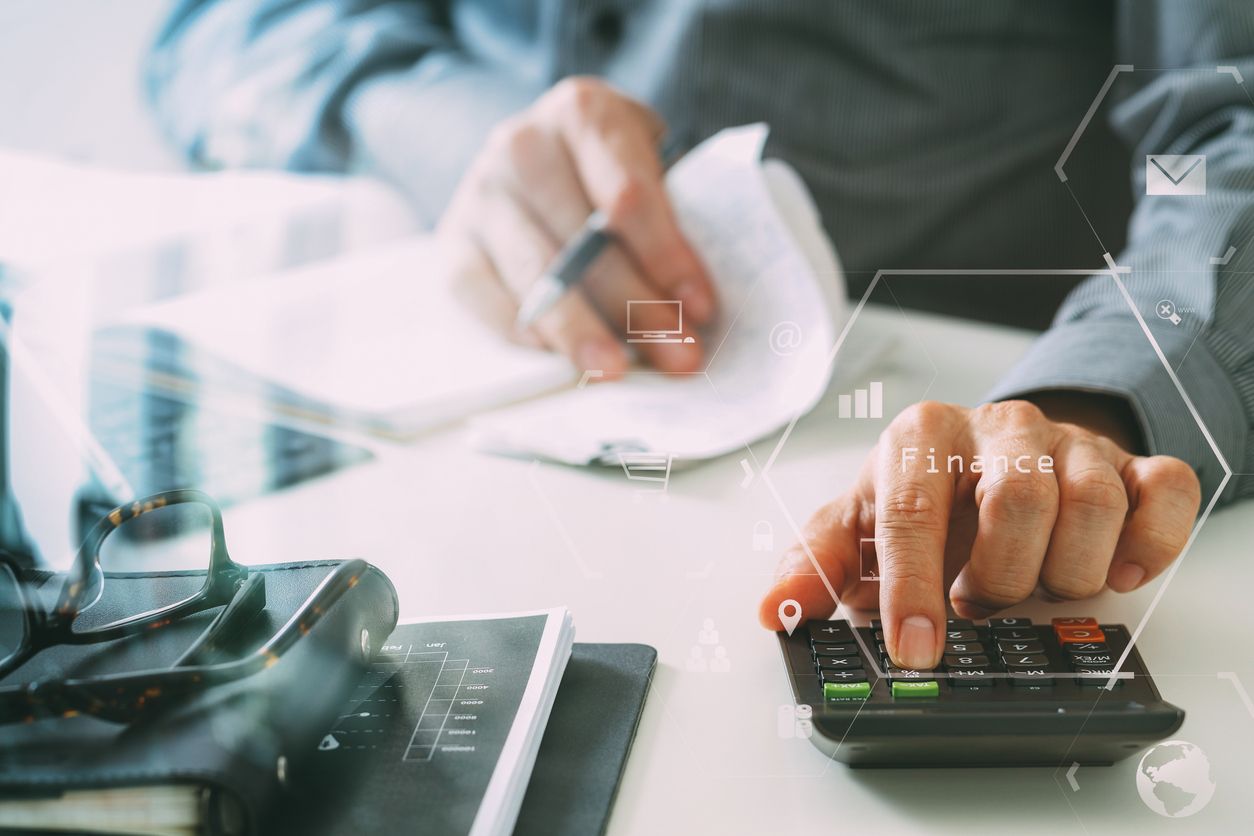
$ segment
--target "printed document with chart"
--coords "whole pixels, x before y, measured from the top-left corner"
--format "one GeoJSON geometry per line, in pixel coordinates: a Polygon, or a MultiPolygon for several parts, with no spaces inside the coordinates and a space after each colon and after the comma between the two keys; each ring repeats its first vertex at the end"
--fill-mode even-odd
{"type": "Polygon", "coordinates": [[[430,836],[499,836],[512,832],[574,638],[569,611],[559,608],[540,612],[415,620],[400,623],[384,644],[350,702],[318,743],[311,774],[299,778],[309,797],[285,828],[291,834],[420,833],[430,836]]]}

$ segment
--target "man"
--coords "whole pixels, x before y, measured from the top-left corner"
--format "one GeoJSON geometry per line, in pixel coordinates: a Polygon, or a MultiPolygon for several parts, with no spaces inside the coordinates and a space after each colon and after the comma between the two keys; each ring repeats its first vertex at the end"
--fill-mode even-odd
{"type": "MultiPolygon", "coordinates": [[[[359,166],[391,176],[435,220],[461,271],[505,322],[532,280],[595,207],[606,211],[621,246],[603,257],[579,293],[569,295],[526,335],[612,377],[628,360],[619,342],[626,299],[677,298],[698,326],[718,313],[713,283],[678,230],[663,190],[657,148],[664,134],[691,144],[725,126],[763,119],[772,125],[770,153],[790,161],[808,182],[857,293],[878,268],[1092,268],[1108,252],[1124,267],[1130,301],[1107,275],[1081,283],[955,280],[902,283],[899,298],[937,310],[1024,324],[1054,323],[981,408],[919,403],[892,421],[850,492],[818,512],[784,562],[784,573],[762,603],[762,622],[776,628],[778,602],[793,597],[809,615],[832,609],[824,578],[854,606],[880,605],[891,656],[904,667],[930,666],[939,660],[947,599],[961,616],[979,617],[1021,601],[1038,588],[1062,600],[1138,588],[1163,571],[1183,548],[1203,497],[1215,494],[1223,475],[1211,441],[1237,473],[1254,471],[1250,431],[1254,405],[1254,246],[1254,105],[1243,79],[1254,79],[1254,16],[1245,0],[1064,0],[877,0],[655,0],[628,4],[614,0],[184,0],[161,35],[150,72],[154,98],[171,136],[201,163],[339,170],[359,166]],[[1143,163],[1150,154],[1207,155],[1206,197],[1142,197],[1129,207],[1129,184],[1144,193],[1143,163]],[[1160,298],[1191,312],[1178,323],[1155,320],[1153,334],[1209,432],[1205,438],[1129,308],[1151,317],[1160,298]],[[858,540],[881,537],[881,583],[870,588],[857,582],[858,540]],[[941,460],[1034,461],[1039,466],[950,471],[918,466],[928,449],[941,460]],[[1120,71],[1091,122],[1087,110],[1117,63],[1151,69],[1120,71]],[[1053,168],[1066,148],[1070,152],[1063,177],[1053,168]]],[[[666,371],[689,371],[701,362],[695,354],[651,345],[645,359],[666,371]]],[[[1227,484],[1227,500],[1252,491],[1248,477],[1227,484]]]]}

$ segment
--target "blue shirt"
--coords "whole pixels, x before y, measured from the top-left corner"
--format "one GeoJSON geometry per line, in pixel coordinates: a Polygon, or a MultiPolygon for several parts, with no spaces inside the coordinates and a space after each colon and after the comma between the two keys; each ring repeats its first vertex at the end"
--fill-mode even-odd
{"type": "Polygon", "coordinates": [[[1254,492],[1254,187],[1254,3],[1236,0],[568,0],[182,0],[159,37],[148,71],[153,100],[168,134],[200,164],[378,171],[400,184],[433,221],[490,127],[569,74],[597,74],[658,109],[677,136],[692,144],[728,125],[764,120],[773,126],[768,154],[788,160],[806,179],[847,270],[852,293],[860,293],[880,268],[1094,268],[1110,258],[1131,271],[1121,276],[1127,296],[1107,274],[1073,280],[1056,277],[893,278],[893,298],[928,309],[1048,329],[992,394],[995,399],[1052,388],[1122,395],[1133,406],[1150,452],[1177,455],[1195,466],[1208,499],[1224,480],[1218,450],[1233,472],[1225,498],[1254,492]],[[1159,154],[1206,155],[1206,196],[1145,196],[1146,157],[1159,154]],[[1182,312],[1179,324],[1155,315],[1164,298],[1182,312]]]}

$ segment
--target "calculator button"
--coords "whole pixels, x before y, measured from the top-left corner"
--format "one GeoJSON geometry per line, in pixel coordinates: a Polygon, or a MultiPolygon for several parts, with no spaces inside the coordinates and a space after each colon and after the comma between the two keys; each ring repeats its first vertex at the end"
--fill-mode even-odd
{"type": "Polygon", "coordinates": [[[825,683],[830,682],[865,682],[868,678],[866,671],[859,669],[846,669],[842,670],[825,670],[821,672],[821,681],[825,683]]]}
{"type": "Polygon", "coordinates": [[[921,697],[936,697],[939,693],[939,683],[935,681],[900,681],[894,680],[891,685],[892,695],[895,698],[908,697],[912,698],[921,697]]]}
{"type": "Polygon", "coordinates": [[[899,682],[903,680],[907,682],[917,682],[936,678],[936,673],[932,671],[916,670],[912,668],[900,668],[892,664],[884,665],[884,671],[892,682],[899,682]]]}
{"type": "Polygon", "coordinates": [[[843,621],[828,621],[826,622],[815,622],[808,625],[809,633],[812,643],[817,644],[821,643],[826,644],[843,643],[853,641],[852,631],[847,622],[843,621]]]}
{"type": "Polygon", "coordinates": [[[951,642],[976,641],[980,638],[978,634],[975,630],[963,630],[947,630],[945,636],[945,642],[951,642]]]}
{"type": "Polygon", "coordinates": [[[1025,628],[998,627],[993,629],[994,636],[998,641],[1005,640],[1036,640],[1038,637],[1036,632],[1031,627],[1025,628]]]}
{"type": "Polygon", "coordinates": [[[1030,618],[1016,617],[988,618],[988,626],[994,628],[1012,628],[1019,629],[1032,626],[1032,622],[1030,618]]]}
{"type": "Polygon", "coordinates": [[[1088,628],[1095,629],[1099,627],[1097,620],[1091,617],[1062,617],[1050,619],[1052,626],[1056,629],[1060,627],[1067,628],[1088,628]]]}
{"type": "Polygon", "coordinates": [[[1063,645],[1064,649],[1070,654],[1089,653],[1101,653],[1109,651],[1108,643],[1103,642],[1076,642],[1063,645]]]}
{"type": "Polygon", "coordinates": [[[984,652],[984,645],[979,642],[946,642],[944,652],[947,654],[976,654],[984,652]]]}
{"type": "Polygon", "coordinates": [[[989,664],[989,660],[987,656],[981,655],[945,654],[943,660],[946,668],[987,668],[989,664]]]}
{"type": "Polygon", "coordinates": [[[1071,660],[1072,664],[1077,667],[1096,666],[1113,666],[1115,661],[1113,654],[1109,653],[1089,653],[1085,654],[1071,654],[1071,660]]]}
{"type": "Polygon", "coordinates": [[[1025,641],[998,641],[998,648],[1001,653],[1007,655],[1018,653],[1021,654],[1037,654],[1044,653],[1044,648],[1040,642],[1023,640],[1025,641]]]}
{"type": "Polygon", "coordinates": [[[816,656],[842,656],[857,655],[859,651],[857,645],[853,643],[847,643],[843,644],[816,644],[814,647],[814,652],[816,656]]]}
{"type": "Polygon", "coordinates": [[[882,630],[875,630],[873,633],[873,638],[878,642],[883,642],[886,640],[884,631],[882,630]]]}
{"type": "Polygon", "coordinates": [[[1046,669],[1042,668],[1032,668],[1016,669],[1009,672],[1009,677],[1012,685],[1018,686],[1027,685],[1042,686],[1053,685],[1054,680],[1046,669]]]}
{"type": "Polygon", "coordinates": [[[1059,642],[1065,644],[1083,642],[1105,642],[1105,637],[1100,628],[1072,628],[1060,627],[1055,630],[1059,642]]]}
{"type": "Polygon", "coordinates": [[[861,700],[866,698],[870,695],[871,687],[868,682],[825,682],[823,686],[823,692],[826,700],[861,700]]]}
{"type": "Polygon", "coordinates": [[[870,627],[874,630],[881,630],[883,626],[883,623],[881,619],[870,619],[870,627]]]}
{"type": "Polygon", "coordinates": [[[949,680],[952,686],[970,686],[992,684],[994,680],[990,675],[990,670],[986,668],[957,668],[949,671],[949,680]]]}
{"type": "Polygon", "coordinates": [[[1049,660],[1045,655],[1039,654],[1003,654],[1003,661],[1008,668],[1046,668],[1049,664],[1049,660]]]}
{"type": "Polygon", "coordinates": [[[947,630],[971,630],[975,628],[972,620],[955,618],[946,620],[946,626],[947,630]]]}
{"type": "MultiPolygon", "coordinates": [[[[1095,666],[1083,668],[1077,668],[1075,672],[1077,676],[1075,681],[1081,685],[1099,687],[1105,686],[1114,670],[1113,666],[1095,666]]],[[[1124,679],[1115,679],[1116,688],[1123,683],[1124,679]]]]}
{"type": "Polygon", "coordinates": [[[863,667],[862,660],[856,656],[843,656],[841,657],[819,657],[816,661],[816,666],[821,670],[859,669],[863,667]]]}

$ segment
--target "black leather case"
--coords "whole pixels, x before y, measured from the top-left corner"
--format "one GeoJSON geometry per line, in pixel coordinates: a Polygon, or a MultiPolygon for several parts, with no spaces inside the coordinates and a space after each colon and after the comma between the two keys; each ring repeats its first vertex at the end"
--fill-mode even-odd
{"type": "MultiPolygon", "coordinates": [[[[205,833],[253,835],[268,832],[281,813],[289,792],[286,779],[298,761],[314,753],[321,734],[357,684],[366,665],[361,643],[364,630],[372,653],[395,627],[399,609],[393,585],[372,566],[279,661],[259,674],[209,690],[160,713],[125,726],[83,716],[0,726],[0,797],[55,795],[64,789],[181,784],[200,786],[205,833]]],[[[99,645],[55,647],[42,652],[0,684],[155,669],[169,666],[204,630],[215,610],[150,633],[99,645]]],[[[267,607],[238,645],[241,653],[261,645],[291,617],[339,562],[315,561],[248,568],[265,574],[267,607]]],[[[203,585],[203,571],[109,576],[100,606],[127,611],[129,601],[150,600],[155,584],[190,595],[203,585]]]]}

